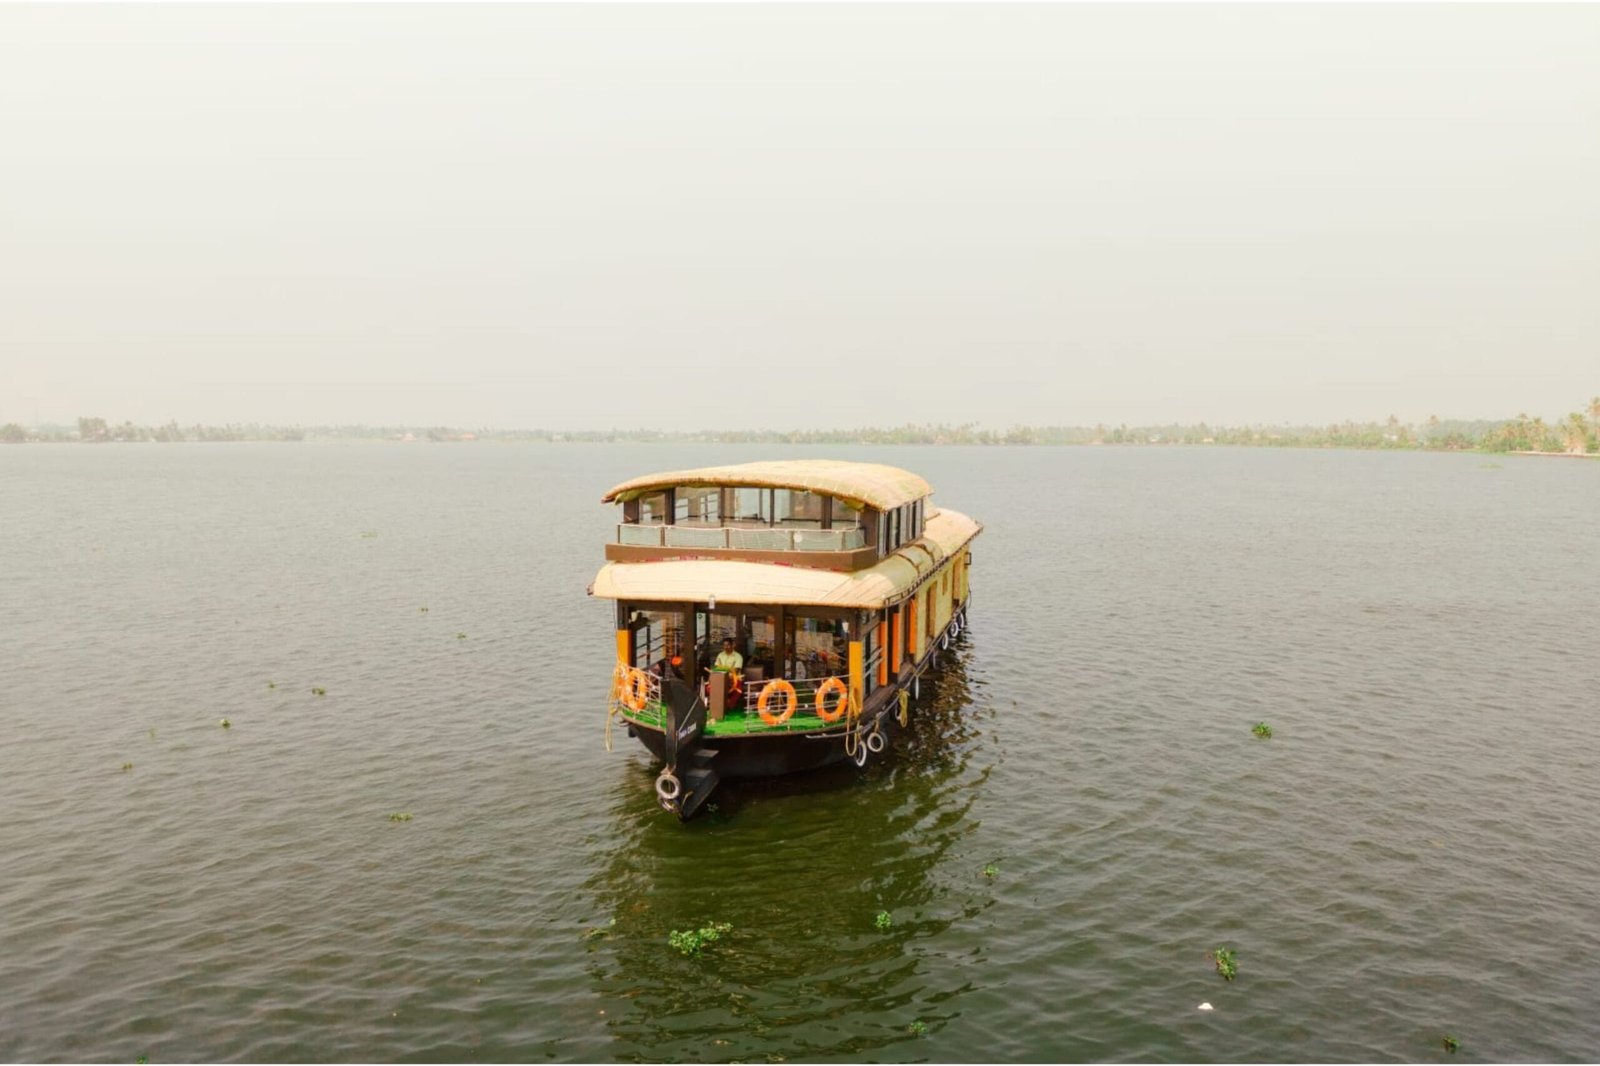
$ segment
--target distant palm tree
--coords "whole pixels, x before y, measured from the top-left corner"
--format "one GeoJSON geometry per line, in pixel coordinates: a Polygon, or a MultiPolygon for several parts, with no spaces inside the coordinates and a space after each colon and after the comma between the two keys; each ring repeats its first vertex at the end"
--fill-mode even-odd
{"type": "Polygon", "coordinates": [[[1588,448],[1590,427],[1583,414],[1578,412],[1572,412],[1564,425],[1564,435],[1568,453],[1582,455],[1587,453],[1588,448]]]}

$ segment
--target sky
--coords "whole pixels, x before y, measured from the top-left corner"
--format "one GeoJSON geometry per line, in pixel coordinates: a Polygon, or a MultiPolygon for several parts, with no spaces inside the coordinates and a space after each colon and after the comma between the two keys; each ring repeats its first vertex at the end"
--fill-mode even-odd
{"type": "Polygon", "coordinates": [[[0,11],[0,422],[70,422],[81,415],[147,423],[402,424],[508,428],[829,428],[926,422],[1054,425],[1283,422],[1563,415],[1600,391],[1600,6],[720,5],[1,6],[0,11]]]}

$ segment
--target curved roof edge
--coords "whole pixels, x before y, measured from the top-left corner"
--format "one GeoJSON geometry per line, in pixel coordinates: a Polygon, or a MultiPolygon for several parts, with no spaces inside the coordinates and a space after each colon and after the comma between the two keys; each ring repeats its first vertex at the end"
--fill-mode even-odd
{"type": "Polygon", "coordinates": [[[602,498],[602,502],[631,499],[646,492],[676,486],[743,486],[797,489],[838,497],[859,505],[864,504],[884,511],[932,494],[932,487],[918,475],[887,465],[834,460],[783,460],[764,461],[663,472],[634,478],[613,487],[602,498]]]}
{"type": "Polygon", "coordinates": [[[875,609],[899,602],[915,591],[940,564],[961,550],[983,530],[981,524],[963,514],[945,509],[927,520],[924,535],[866,570],[844,572],[722,559],[682,559],[606,564],[598,574],[592,588],[593,596],[615,600],[681,602],[704,602],[711,596],[728,603],[815,606],[875,609]]]}

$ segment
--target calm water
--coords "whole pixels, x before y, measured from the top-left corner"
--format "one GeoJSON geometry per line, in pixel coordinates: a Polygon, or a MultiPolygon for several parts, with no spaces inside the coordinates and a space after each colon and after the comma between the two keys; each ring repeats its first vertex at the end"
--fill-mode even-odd
{"type": "Polygon", "coordinates": [[[597,499],[612,482],[653,469],[782,454],[771,448],[202,445],[0,448],[0,1059],[304,1059],[1443,1060],[1442,1034],[1462,1040],[1458,1060],[1596,1059],[1600,1049],[1600,463],[1381,453],[1077,449],[818,449],[807,453],[892,462],[924,473],[946,503],[981,518],[970,628],[944,678],[918,710],[908,747],[868,771],[724,793],[718,813],[684,828],[654,808],[648,758],[624,736],[608,755],[601,728],[611,652],[609,605],[585,598],[612,515],[597,499]],[[669,930],[731,921],[734,934],[695,960],[667,948],[669,930]],[[1204,956],[1218,944],[1237,950],[1240,978],[1224,984],[1204,956]]]}

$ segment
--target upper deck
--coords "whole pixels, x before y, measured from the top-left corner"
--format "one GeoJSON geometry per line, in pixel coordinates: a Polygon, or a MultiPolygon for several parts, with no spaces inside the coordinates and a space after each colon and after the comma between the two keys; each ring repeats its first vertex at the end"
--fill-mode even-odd
{"type": "Polygon", "coordinates": [[[928,517],[931,486],[919,476],[891,466],[833,460],[795,460],[758,462],[666,472],[628,480],[606,492],[603,502],[620,502],[624,513],[605,554],[610,562],[633,562],[678,558],[727,559],[846,571],[866,570],[922,536],[928,517]]]}

